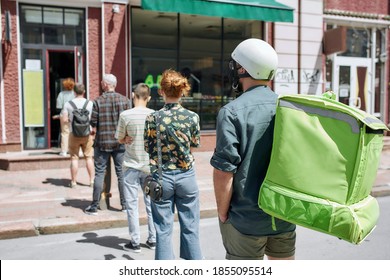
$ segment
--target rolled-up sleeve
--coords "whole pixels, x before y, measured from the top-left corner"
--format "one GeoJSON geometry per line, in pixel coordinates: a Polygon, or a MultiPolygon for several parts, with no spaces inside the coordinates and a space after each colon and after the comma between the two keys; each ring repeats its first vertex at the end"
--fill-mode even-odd
{"type": "Polygon", "coordinates": [[[209,163],[215,168],[222,171],[235,173],[241,161],[241,157],[239,153],[239,149],[240,141],[239,136],[237,133],[236,120],[236,116],[231,111],[226,108],[223,108],[219,111],[217,119],[216,140],[216,147],[213,155],[209,163]]]}

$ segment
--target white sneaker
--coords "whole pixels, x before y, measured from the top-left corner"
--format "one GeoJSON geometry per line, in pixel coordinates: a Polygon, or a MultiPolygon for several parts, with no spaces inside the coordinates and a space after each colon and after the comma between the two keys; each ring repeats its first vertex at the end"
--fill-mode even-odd
{"type": "Polygon", "coordinates": [[[67,156],[67,152],[60,152],[59,155],[62,156],[67,156]]]}

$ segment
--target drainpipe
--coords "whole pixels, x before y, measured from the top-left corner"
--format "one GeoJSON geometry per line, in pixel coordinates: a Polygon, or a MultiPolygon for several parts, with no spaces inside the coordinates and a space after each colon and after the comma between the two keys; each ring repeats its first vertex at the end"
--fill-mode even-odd
{"type": "MultiPolygon", "coordinates": [[[[5,106],[4,101],[5,103],[4,89],[4,85],[3,66],[3,61],[4,60],[0,59],[0,93],[1,111],[1,115],[2,139],[2,143],[6,143],[6,132],[5,113],[5,106]]],[[[0,32],[0,42],[2,42],[2,32],[0,32]]],[[[2,44],[0,44],[0,54],[2,54],[2,44]]],[[[0,19],[0,30],[2,30],[2,22],[0,19]]],[[[1,11],[1,6],[0,9],[0,14],[2,14],[1,11]]]]}
{"type": "MultiPolygon", "coordinates": [[[[386,54],[386,60],[385,60],[383,73],[384,77],[383,81],[385,82],[384,90],[384,94],[383,98],[384,100],[383,115],[383,119],[387,125],[389,122],[389,112],[388,108],[389,104],[389,97],[390,93],[389,91],[390,87],[389,70],[389,57],[388,59],[389,53],[388,54],[389,44],[389,36],[388,38],[389,31],[385,29],[384,35],[385,33],[385,43],[384,50],[386,54]]],[[[390,30],[390,25],[389,28],[390,30]]]]}
{"type": "Polygon", "coordinates": [[[102,35],[102,78],[105,73],[105,4],[106,3],[102,2],[101,11],[101,25],[102,31],[101,29],[102,35]]]}
{"type": "Polygon", "coordinates": [[[375,80],[376,70],[375,66],[376,56],[376,33],[377,29],[375,27],[370,31],[372,32],[371,37],[371,42],[372,40],[371,47],[371,85],[370,104],[370,108],[371,112],[369,113],[374,114],[375,112],[375,108],[374,104],[375,100],[375,80]]]}
{"type": "MultiPolygon", "coordinates": [[[[129,12],[130,13],[129,9],[129,5],[127,5],[126,4],[124,13],[125,21],[125,45],[126,51],[125,49],[126,68],[125,67],[126,75],[126,97],[130,99],[131,101],[131,88],[130,69],[129,50],[129,36],[128,36],[130,28],[128,26],[130,14],[129,16],[129,12]]],[[[131,108],[132,106],[134,104],[131,104],[131,108]]]]}

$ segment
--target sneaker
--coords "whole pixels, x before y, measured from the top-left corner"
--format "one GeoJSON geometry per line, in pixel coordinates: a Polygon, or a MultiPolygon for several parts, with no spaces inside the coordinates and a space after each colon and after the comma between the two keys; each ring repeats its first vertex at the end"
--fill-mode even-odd
{"type": "Polygon", "coordinates": [[[67,156],[67,152],[61,152],[60,151],[59,156],[65,156],[63,157],[67,156]]]}
{"type": "Polygon", "coordinates": [[[125,206],[123,206],[122,205],[121,212],[125,212],[126,214],[127,211],[125,206]]]}
{"type": "Polygon", "coordinates": [[[148,248],[152,250],[155,250],[156,246],[156,243],[155,242],[151,242],[148,240],[147,239],[146,243],[145,243],[148,248]]]}
{"type": "Polygon", "coordinates": [[[140,253],[141,251],[140,245],[134,245],[130,242],[122,247],[125,249],[123,250],[132,251],[136,253],[140,253]]]}
{"type": "Polygon", "coordinates": [[[74,182],[70,182],[69,184],[69,188],[73,188],[77,186],[78,185],[74,182]]]}
{"type": "Polygon", "coordinates": [[[97,210],[97,208],[92,206],[93,205],[89,205],[84,211],[86,214],[91,215],[96,215],[94,216],[98,215],[97,210]]]}

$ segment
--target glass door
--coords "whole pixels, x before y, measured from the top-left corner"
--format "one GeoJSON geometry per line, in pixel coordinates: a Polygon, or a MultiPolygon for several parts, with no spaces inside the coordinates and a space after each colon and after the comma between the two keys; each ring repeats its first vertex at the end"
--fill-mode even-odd
{"type": "Polygon", "coordinates": [[[74,71],[75,75],[75,82],[78,83],[84,83],[84,74],[83,63],[84,61],[83,57],[82,48],[75,46],[74,49],[74,63],[75,67],[74,71]]]}
{"type": "Polygon", "coordinates": [[[371,87],[372,72],[371,69],[371,59],[364,58],[344,57],[336,57],[334,65],[335,69],[334,82],[334,87],[333,89],[336,94],[339,101],[350,106],[358,108],[369,113],[373,113],[372,110],[375,101],[371,87]]]}

